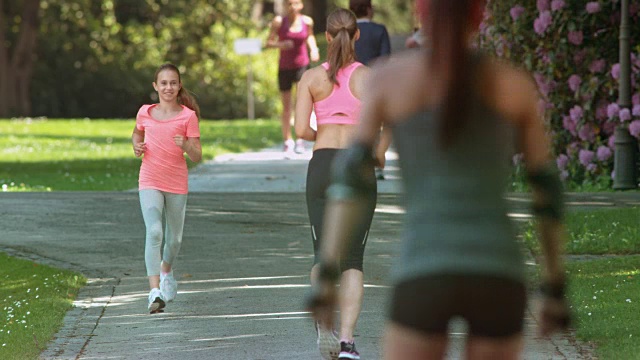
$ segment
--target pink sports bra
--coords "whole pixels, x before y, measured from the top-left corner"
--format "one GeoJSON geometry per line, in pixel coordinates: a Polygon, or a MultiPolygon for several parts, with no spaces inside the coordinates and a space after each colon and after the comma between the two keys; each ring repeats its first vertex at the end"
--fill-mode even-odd
{"type": "MultiPolygon", "coordinates": [[[[314,103],[315,112],[318,125],[329,124],[344,124],[353,125],[357,124],[361,108],[361,101],[352,94],[349,85],[351,76],[355,69],[364,64],[355,62],[350,65],[339,70],[336,77],[340,85],[335,85],[331,94],[326,98],[314,103]]],[[[326,62],[321,65],[328,71],[330,65],[326,62]]]]}

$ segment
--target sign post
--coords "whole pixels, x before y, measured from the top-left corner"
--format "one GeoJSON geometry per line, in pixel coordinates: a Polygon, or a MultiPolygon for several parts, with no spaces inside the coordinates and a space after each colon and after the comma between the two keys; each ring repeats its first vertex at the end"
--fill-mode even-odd
{"type": "MultiPolygon", "coordinates": [[[[628,129],[618,125],[615,130],[615,141],[614,164],[615,177],[613,183],[613,188],[617,190],[624,190],[635,189],[638,187],[637,174],[637,165],[636,163],[638,150],[637,141],[630,133],[628,129]]],[[[631,94],[630,25],[629,0],[621,0],[621,14],[619,44],[619,61],[620,65],[619,92],[618,103],[620,107],[629,109],[632,107],[631,94]]]]}
{"type": "Polygon", "coordinates": [[[234,41],[234,51],[240,55],[248,55],[249,59],[247,63],[247,108],[248,118],[252,120],[255,119],[255,104],[253,90],[253,83],[252,60],[251,55],[258,54],[262,51],[262,41],[258,38],[239,38],[234,41]]]}

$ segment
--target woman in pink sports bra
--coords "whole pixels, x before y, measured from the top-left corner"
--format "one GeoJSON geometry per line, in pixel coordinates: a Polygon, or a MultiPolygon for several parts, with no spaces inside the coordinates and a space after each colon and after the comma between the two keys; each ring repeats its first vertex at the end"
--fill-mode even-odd
{"type": "Polygon", "coordinates": [[[304,6],[302,0],[287,0],[289,10],[287,16],[276,16],[272,22],[270,32],[266,46],[270,48],[280,48],[280,55],[278,71],[278,80],[283,108],[281,119],[281,127],[285,152],[292,151],[300,152],[304,151],[304,143],[299,139],[294,143],[291,132],[291,120],[292,100],[291,92],[293,85],[299,81],[302,75],[309,67],[310,60],[315,62],[319,60],[319,52],[313,30],[313,19],[300,13],[304,6]],[[308,51],[310,49],[310,57],[308,51]]]}
{"type": "Polygon", "coordinates": [[[196,102],[182,86],[179,69],[174,65],[168,63],[159,67],[155,75],[153,86],[158,93],[159,103],[143,105],[138,111],[132,137],[133,150],[136,157],[143,156],[139,177],[139,195],[141,208],[146,230],[145,251],[145,260],[150,289],[148,297],[148,309],[150,313],[162,312],[167,302],[173,301],[177,293],[177,283],[173,275],[173,267],[181,245],[188,190],[188,172],[184,152],[193,162],[199,162],[202,156],[199,127],[199,108],[196,102]],[[166,223],[163,233],[163,212],[166,223]],[[161,250],[164,239],[164,246],[161,250]]]}
{"type": "MultiPolygon", "coordinates": [[[[359,32],[355,16],[350,10],[338,9],[330,14],[327,19],[327,29],[328,53],[326,62],[305,72],[302,77],[298,86],[295,116],[295,132],[298,137],[310,141],[314,141],[313,155],[308,167],[306,186],[306,196],[314,253],[314,264],[311,270],[311,283],[318,281],[318,266],[321,234],[325,215],[326,191],[329,186],[331,165],[334,158],[350,144],[355,133],[361,106],[361,97],[365,90],[363,84],[368,68],[355,60],[355,50],[354,45],[359,36],[359,32]],[[314,108],[317,119],[317,131],[310,126],[310,117],[314,108]]],[[[363,280],[363,255],[376,203],[377,192],[375,188],[376,181],[373,165],[365,174],[375,189],[366,195],[366,220],[361,223],[353,233],[350,249],[346,257],[340,260],[340,289],[341,295],[339,341],[333,330],[325,328],[322,324],[317,324],[319,350],[325,359],[360,359],[354,343],[354,330],[360,313],[364,291],[363,280]]],[[[385,149],[381,146],[375,153],[383,161],[385,149]]]]}

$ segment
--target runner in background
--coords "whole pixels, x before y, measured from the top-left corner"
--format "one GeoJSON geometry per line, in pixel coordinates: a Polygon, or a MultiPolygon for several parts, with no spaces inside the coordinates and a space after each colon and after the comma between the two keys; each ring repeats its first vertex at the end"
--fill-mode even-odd
{"type": "Polygon", "coordinates": [[[301,13],[304,5],[302,0],[287,0],[288,10],[286,16],[277,16],[273,19],[266,47],[280,49],[280,54],[278,70],[278,81],[283,109],[281,116],[281,127],[283,139],[283,152],[290,152],[294,151],[299,153],[304,151],[304,142],[300,139],[294,141],[291,133],[292,109],[292,88],[300,79],[303,73],[308,69],[310,61],[319,61],[319,51],[313,31],[313,19],[301,13]]]}
{"type": "MultiPolygon", "coordinates": [[[[295,128],[297,136],[309,141],[315,141],[313,152],[308,168],[306,186],[306,199],[311,228],[312,241],[315,256],[311,274],[312,285],[318,282],[318,253],[321,243],[324,219],[326,215],[326,191],[329,185],[329,176],[333,161],[355,137],[361,104],[360,99],[367,90],[363,86],[368,68],[356,60],[354,44],[360,35],[354,14],[347,9],[337,9],[327,17],[327,30],[328,50],[326,62],[305,72],[299,84],[296,105],[295,128]],[[317,131],[310,126],[310,117],[314,107],[317,119],[317,131]]],[[[377,194],[373,164],[364,170],[364,176],[375,185],[365,196],[366,207],[363,211],[363,221],[357,224],[356,229],[343,240],[350,242],[349,249],[340,260],[340,315],[339,340],[333,332],[332,328],[323,323],[317,324],[319,350],[325,359],[360,359],[354,341],[354,332],[361,308],[364,294],[363,263],[364,252],[377,200],[377,194]]],[[[385,149],[380,148],[376,154],[383,158],[385,149]]]]}
{"type": "Polygon", "coordinates": [[[133,150],[136,157],[143,156],[139,177],[139,197],[146,230],[145,260],[150,289],[148,300],[148,309],[150,313],[161,312],[168,302],[173,301],[177,294],[177,283],[173,274],[173,267],[181,246],[188,191],[188,171],[184,153],[194,162],[201,162],[202,155],[199,126],[199,106],[195,100],[182,85],[179,69],[174,64],[163,64],[156,72],[153,84],[159,98],[159,103],[143,105],[138,111],[132,137],[133,150]],[[163,214],[166,221],[163,232],[163,214]],[[164,249],[160,251],[164,240],[164,249]]]}

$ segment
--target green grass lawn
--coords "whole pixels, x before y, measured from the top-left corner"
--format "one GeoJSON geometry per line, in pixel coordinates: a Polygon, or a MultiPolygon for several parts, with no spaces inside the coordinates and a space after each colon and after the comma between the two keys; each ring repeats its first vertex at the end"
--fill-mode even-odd
{"type": "Polygon", "coordinates": [[[62,324],[62,320],[67,310],[71,308],[79,289],[87,282],[82,275],[41,265],[25,260],[15,259],[0,252],[0,359],[37,359],[41,351],[45,349],[48,342],[62,324]]]}
{"type": "Polygon", "coordinates": [[[597,354],[599,359],[637,359],[640,352],[640,328],[638,324],[638,314],[640,314],[640,256],[627,256],[623,257],[589,261],[580,261],[570,262],[567,266],[570,281],[569,294],[576,323],[577,337],[585,341],[591,341],[597,344],[597,354]]]}
{"type": "MultiPolygon", "coordinates": [[[[578,338],[582,340],[595,343],[597,355],[602,359],[636,359],[640,350],[640,329],[637,325],[637,315],[640,311],[640,254],[640,227],[638,223],[640,216],[640,208],[622,208],[568,212],[566,218],[568,241],[566,245],[566,253],[570,255],[607,255],[597,260],[576,260],[570,257],[567,266],[569,282],[569,297],[576,320],[575,326],[578,338]]],[[[540,247],[531,221],[524,229],[525,242],[535,255],[540,255],[540,247]]]]}
{"type": "MultiPolygon", "coordinates": [[[[568,212],[566,218],[567,233],[569,237],[565,249],[567,254],[581,255],[588,254],[596,255],[609,254],[640,254],[640,227],[637,223],[640,219],[640,208],[623,208],[621,209],[610,209],[583,211],[568,212]]],[[[540,247],[534,232],[533,223],[525,227],[524,237],[528,247],[536,254],[540,254],[540,247]]]]}
{"type": "MultiPolygon", "coordinates": [[[[131,144],[131,134],[135,120],[50,120],[0,120],[0,185],[4,191],[80,191],[123,190],[136,188],[139,168],[141,160],[133,155],[131,144]]],[[[220,154],[232,152],[239,152],[267,147],[280,141],[280,126],[277,120],[240,120],[236,121],[200,121],[203,160],[211,159],[220,154]]],[[[189,166],[195,165],[189,161],[189,166]]]]}

